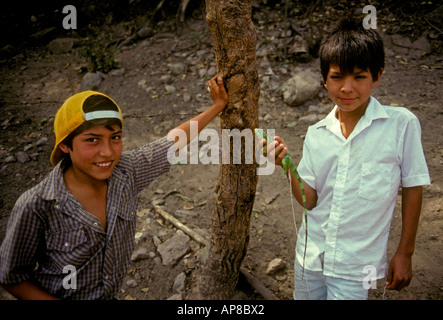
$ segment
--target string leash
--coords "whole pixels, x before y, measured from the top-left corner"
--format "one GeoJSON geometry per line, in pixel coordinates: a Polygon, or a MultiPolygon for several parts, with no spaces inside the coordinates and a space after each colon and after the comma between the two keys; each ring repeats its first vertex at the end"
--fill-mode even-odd
{"type": "MultiPolygon", "coordinates": [[[[296,237],[298,240],[298,231],[296,221],[294,204],[293,203],[292,183],[292,177],[289,173],[289,189],[291,202],[292,214],[294,223],[294,227],[296,232],[296,237]]],[[[304,278],[306,286],[306,291],[308,292],[309,300],[312,300],[310,293],[310,289],[306,274],[306,270],[303,262],[303,270],[302,279],[304,278]]],[[[306,254],[306,252],[307,234],[306,233],[305,246],[305,250],[304,254],[306,254]]],[[[305,225],[307,231],[307,226],[305,223],[305,225]]],[[[305,260],[305,256],[303,261],[304,262],[305,260]]]]}
{"type": "MultiPolygon", "coordinates": [[[[288,169],[292,171],[298,183],[301,192],[303,205],[304,209],[305,233],[305,243],[302,268],[303,270],[302,278],[304,278],[306,285],[308,294],[310,300],[311,298],[309,286],[306,275],[305,262],[307,248],[308,234],[307,208],[306,200],[306,196],[304,190],[303,184],[290,155],[288,151],[282,159],[282,166],[283,170],[281,175],[283,179],[287,175],[289,178],[289,186],[291,201],[291,205],[294,224],[295,229],[296,233],[296,237],[298,238],[298,232],[295,215],[295,211],[293,202],[292,183],[292,177],[289,171],[288,175],[288,169]]],[[[261,151],[265,152],[268,145],[268,136],[262,130],[256,129],[255,130],[256,135],[261,139],[265,139],[266,143],[263,147],[261,151]]]]}
{"type": "Polygon", "coordinates": [[[385,300],[385,295],[387,286],[384,286],[382,298],[382,300],[385,300]]]}

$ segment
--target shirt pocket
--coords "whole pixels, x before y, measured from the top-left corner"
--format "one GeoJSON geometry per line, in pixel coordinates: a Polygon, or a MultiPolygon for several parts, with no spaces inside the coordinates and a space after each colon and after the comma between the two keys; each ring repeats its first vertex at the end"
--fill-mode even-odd
{"type": "Polygon", "coordinates": [[[76,267],[78,269],[91,258],[91,246],[88,242],[88,238],[84,229],[82,227],[77,229],[73,229],[51,232],[47,232],[45,235],[49,259],[51,260],[52,264],[56,266],[57,269],[61,270],[69,265],[76,267]]]}
{"type": "Polygon", "coordinates": [[[358,196],[365,199],[374,201],[386,199],[389,195],[391,190],[393,165],[385,163],[362,163],[360,171],[359,187],[358,192],[358,196]]]}

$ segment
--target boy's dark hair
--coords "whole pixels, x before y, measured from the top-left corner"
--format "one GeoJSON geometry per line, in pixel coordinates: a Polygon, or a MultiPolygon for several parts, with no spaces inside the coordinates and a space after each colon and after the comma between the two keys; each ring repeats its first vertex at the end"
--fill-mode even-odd
{"type": "Polygon", "coordinates": [[[385,57],[384,50],[383,41],[380,35],[374,29],[366,29],[363,27],[362,20],[358,20],[348,17],[339,22],[337,26],[323,38],[320,47],[319,52],[321,72],[325,83],[329,71],[330,65],[339,65],[341,74],[353,73],[355,67],[365,70],[369,68],[373,81],[378,80],[378,73],[384,66],[384,61],[385,57]]]}
{"type": "MultiPolygon", "coordinates": [[[[82,124],[64,139],[62,143],[69,147],[73,151],[73,146],[72,144],[74,137],[89,129],[95,126],[103,126],[109,130],[114,131],[112,126],[117,125],[122,129],[122,124],[120,120],[115,118],[111,118],[107,119],[98,119],[87,121],[82,124]]],[[[104,96],[98,95],[92,95],[85,100],[83,104],[83,111],[86,113],[94,111],[109,110],[118,111],[117,107],[113,101],[104,96]]]]}

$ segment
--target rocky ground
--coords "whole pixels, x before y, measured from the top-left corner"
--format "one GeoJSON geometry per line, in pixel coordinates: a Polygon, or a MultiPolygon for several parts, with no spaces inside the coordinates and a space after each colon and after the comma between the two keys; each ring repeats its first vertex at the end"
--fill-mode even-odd
{"type": "MultiPolygon", "coordinates": [[[[178,35],[174,27],[174,19],[162,19],[155,28],[128,41],[115,51],[115,67],[106,73],[88,72],[88,61],[80,54],[85,51],[80,35],[68,32],[50,44],[49,40],[42,45],[24,48],[10,46],[2,49],[0,99],[1,114],[0,119],[0,240],[4,235],[8,216],[18,196],[44,178],[51,169],[49,158],[54,142],[52,127],[55,112],[66,98],[83,89],[94,88],[112,97],[124,111],[124,149],[130,149],[163,136],[172,128],[212,105],[205,84],[216,72],[210,34],[202,11],[197,9],[192,17],[187,17],[187,27],[178,35]]],[[[443,299],[442,239],[443,223],[442,199],[443,177],[443,114],[441,110],[443,69],[441,54],[441,5],[424,10],[419,28],[399,12],[379,11],[378,28],[386,42],[386,71],[374,95],[385,105],[404,106],[416,113],[422,125],[422,140],[433,184],[424,188],[423,209],[414,258],[414,276],[410,287],[400,292],[384,292],[382,279],[370,293],[370,299],[443,299]]],[[[165,219],[159,212],[166,211],[203,238],[210,238],[212,196],[218,171],[218,165],[175,164],[169,173],[159,178],[140,194],[137,215],[136,249],[118,299],[192,299],[201,265],[207,256],[206,247],[165,219]]],[[[318,61],[314,52],[322,33],[345,9],[332,0],[312,7],[309,20],[303,7],[292,6],[286,19],[283,5],[265,6],[266,1],[255,2],[253,18],[258,34],[257,54],[261,81],[260,126],[265,129],[275,129],[277,134],[284,137],[296,162],[300,159],[303,140],[307,127],[325,116],[333,106],[320,82],[318,61]],[[310,90],[304,97],[290,91],[289,80],[310,90]]],[[[298,228],[303,210],[297,204],[293,213],[288,186],[277,171],[272,175],[260,177],[251,222],[251,239],[243,266],[251,275],[267,287],[276,298],[286,300],[292,298],[294,249],[296,236],[293,214],[298,228]]],[[[127,22],[105,24],[100,30],[116,39],[128,39],[132,34],[127,22]]],[[[389,244],[389,255],[395,250],[401,230],[401,214],[397,205],[392,223],[389,244]]],[[[242,282],[235,299],[263,299],[258,293],[242,282]]],[[[216,119],[207,127],[220,130],[216,119]]],[[[1,299],[12,299],[2,290],[1,299]]],[[[354,3],[353,10],[363,7],[354,3]]]]}

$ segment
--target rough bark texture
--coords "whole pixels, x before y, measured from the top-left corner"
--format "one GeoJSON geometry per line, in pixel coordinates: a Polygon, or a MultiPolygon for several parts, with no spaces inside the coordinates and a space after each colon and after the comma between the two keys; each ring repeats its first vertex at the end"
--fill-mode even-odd
{"type": "MultiPolygon", "coordinates": [[[[203,270],[200,285],[200,292],[203,299],[228,299],[233,295],[238,281],[241,264],[246,254],[249,240],[250,218],[254,202],[257,182],[256,164],[245,164],[245,147],[242,139],[242,164],[233,164],[231,142],[231,163],[221,165],[214,194],[212,217],[212,231],[208,263],[203,270]]],[[[259,84],[256,55],[256,33],[252,23],[251,16],[252,12],[251,1],[237,0],[206,0],[207,20],[213,40],[217,69],[217,74],[222,75],[229,95],[228,105],[221,115],[221,129],[254,130],[258,125],[258,116],[259,84]]]]}

